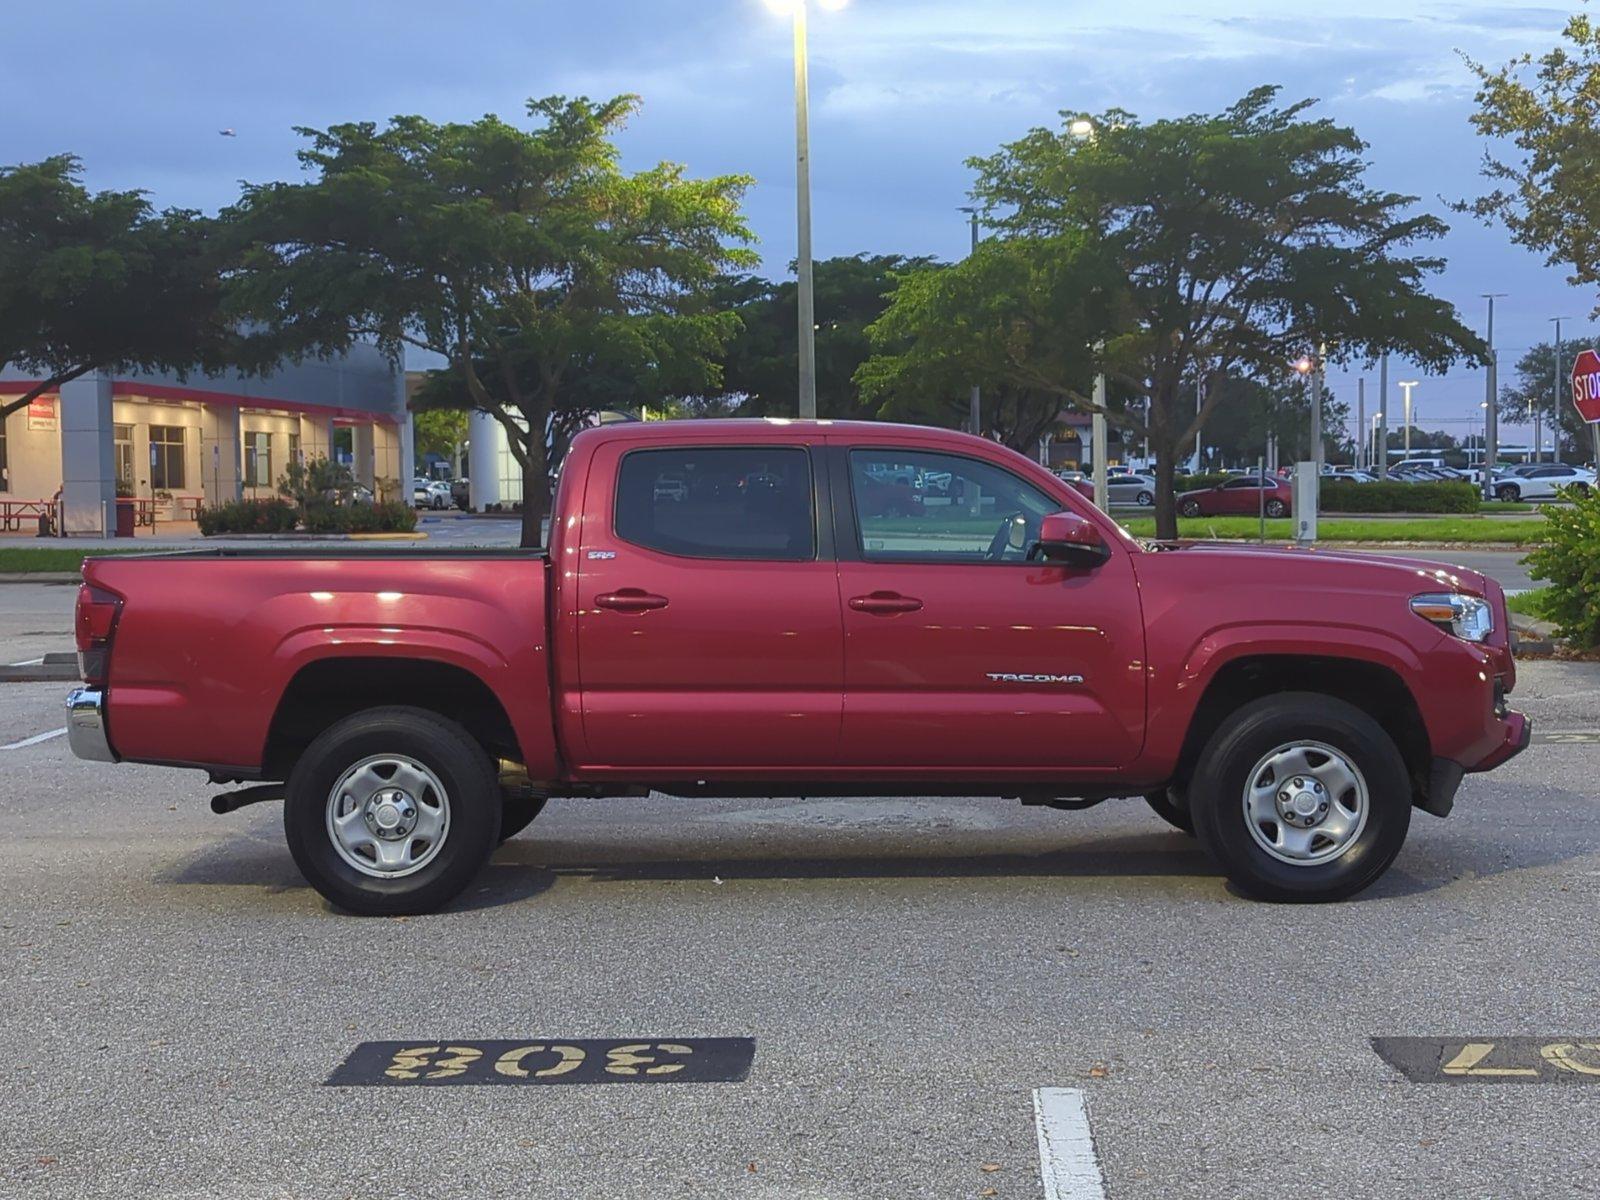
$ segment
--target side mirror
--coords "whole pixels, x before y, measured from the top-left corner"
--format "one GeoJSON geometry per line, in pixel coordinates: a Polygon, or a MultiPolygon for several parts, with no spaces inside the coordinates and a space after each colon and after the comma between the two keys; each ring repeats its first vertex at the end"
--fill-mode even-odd
{"type": "Polygon", "coordinates": [[[1071,511],[1062,511],[1042,517],[1038,539],[1029,549],[1028,558],[1066,566],[1086,569],[1096,567],[1110,558],[1110,550],[1096,524],[1071,511]]]}

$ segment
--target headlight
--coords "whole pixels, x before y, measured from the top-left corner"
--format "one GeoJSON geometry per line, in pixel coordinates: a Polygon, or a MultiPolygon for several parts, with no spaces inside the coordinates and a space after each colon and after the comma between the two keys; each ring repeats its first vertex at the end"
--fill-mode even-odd
{"type": "Polygon", "coordinates": [[[1482,642],[1494,628],[1492,607],[1487,600],[1474,596],[1451,593],[1436,593],[1417,596],[1410,601],[1412,611],[1450,634],[1467,641],[1482,642]]]}

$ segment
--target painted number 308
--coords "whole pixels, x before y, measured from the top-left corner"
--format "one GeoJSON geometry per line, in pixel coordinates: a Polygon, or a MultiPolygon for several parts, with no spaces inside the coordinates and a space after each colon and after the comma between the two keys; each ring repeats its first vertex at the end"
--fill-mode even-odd
{"type": "MultiPolygon", "coordinates": [[[[384,1075],[397,1080],[442,1079],[463,1075],[483,1058],[483,1049],[474,1046],[434,1046],[409,1047],[396,1051],[384,1075]]],[[[588,1056],[583,1048],[559,1043],[533,1043],[509,1049],[494,1060],[493,1071],[509,1078],[555,1078],[582,1068],[588,1056]]],[[[673,1043],[632,1043],[606,1049],[603,1071],[616,1076],[665,1076],[683,1070],[686,1064],[668,1057],[685,1058],[693,1052],[690,1046],[673,1043]]]]}
{"type": "MultiPolygon", "coordinates": [[[[1448,1076],[1492,1078],[1533,1077],[1539,1075],[1539,1068],[1534,1066],[1501,1065],[1488,1061],[1496,1045],[1491,1042],[1469,1042],[1451,1060],[1442,1066],[1442,1073],[1448,1076]]],[[[1600,1042],[1554,1042],[1539,1048],[1541,1060],[1560,1070],[1585,1076],[1600,1076],[1600,1042]]]]}

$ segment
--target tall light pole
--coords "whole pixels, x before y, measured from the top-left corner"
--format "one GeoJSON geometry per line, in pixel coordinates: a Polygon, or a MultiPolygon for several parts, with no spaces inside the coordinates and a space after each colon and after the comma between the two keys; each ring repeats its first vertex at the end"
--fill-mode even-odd
{"type": "Polygon", "coordinates": [[[1379,405],[1377,417],[1377,448],[1375,453],[1377,473],[1380,480],[1386,479],[1388,471],[1388,449],[1387,445],[1388,427],[1387,421],[1388,385],[1388,353],[1381,354],[1380,364],[1379,405]]]}
{"type": "MultiPolygon", "coordinates": [[[[1095,409],[1091,417],[1092,478],[1095,504],[1104,511],[1109,511],[1108,483],[1105,459],[1107,451],[1108,433],[1105,409],[1108,399],[1108,388],[1106,375],[1102,369],[1095,377],[1093,387],[1093,400],[1095,409]]],[[[1077,143],[1092,143],[1096,136],[1096,125],[1086,117],[1080,117],[1070,122],[1068,129],[1070,137],[1077,143]]],[[[1103,351],[1103,342],[1095,347],[1097,358],[1103,351]]]]}
{"type": "MultiPolygon", "coordinates": [[[[1554,422],[1552,432],[1554,443],[1552,461],[1559,461],[1560,447],[1560,429],[1559,416],[1561,409],[1563,386],[1562,363],[1562,343],[1561,324],[1565,317],[1550,318],[1554,325],[1554,357],[1552,418],[1554,422]]],[[[1542,442],[1540,426],[1540,412],[1534,411],[1536,461],[1542,461],[1542,442]]],[[[1532,402],[1530,394],[1530,407],[1532,402]]]]}
{"type": "Polygon", "coordinates": [[[1494,347],[1494,303],[1497,298],[1505,298],[1505,293],[1486,293],[1482,295],[1488,302],[1488,312],[1486,336],[1489,354],[1486,372],[1485,415],[1485,470],[1483,476],[1483,494],[1486,499],[1493,499],[1491,471],[1498,456],[1497,407],[1497,354],[1494,347]]]}
{"type": "Polygon", "coordinates": [[[803,420],[817,417],[814,292],[811,207],[808,63],[808,13],[811,2],[833,10],[844,8],[848,0],[766,0],[774,11],[792,13],[793,19],[796,113],[797,173],[796,177],[798,307],[799,415],[803,420]]]}
{"type": "Polygon", "coordinates": [[[1413,389],[1419,385],[1419,381],[1400,381],[1397,385],[1404,391],[1404,459],[1409,459],[1411,448],[1411,437],[1413,413],[1413,404],[1412,395],[1413,389]]]}
{"type": "MultiPolygon", "coordinates": [[[[981,389],[975,382],[970,390],[969,409],[969,432],[975,435],[982,436],[981,413],[981,389]]],[[[971,230],[971,252],[975,254],[978,249],[981,236],[979,217],[979,209],[975,206],[962,206],[959,211],[969,214],[971,230]]]]}

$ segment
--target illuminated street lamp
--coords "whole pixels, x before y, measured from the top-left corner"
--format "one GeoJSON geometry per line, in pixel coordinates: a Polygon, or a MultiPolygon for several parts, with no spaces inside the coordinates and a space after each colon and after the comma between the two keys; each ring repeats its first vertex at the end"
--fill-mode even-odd
{"type": "Polygon", "coordinates": [[[845,7],[849,0],[765,0],[770,9],[793,17],[796,109],[798,246],[797,253],[798,297],[799,417],[813,419],[817,416],[814,287],[812,246],[811,211],[807,16],[812,3],[826,10],[838,10],[845,7]]]}

